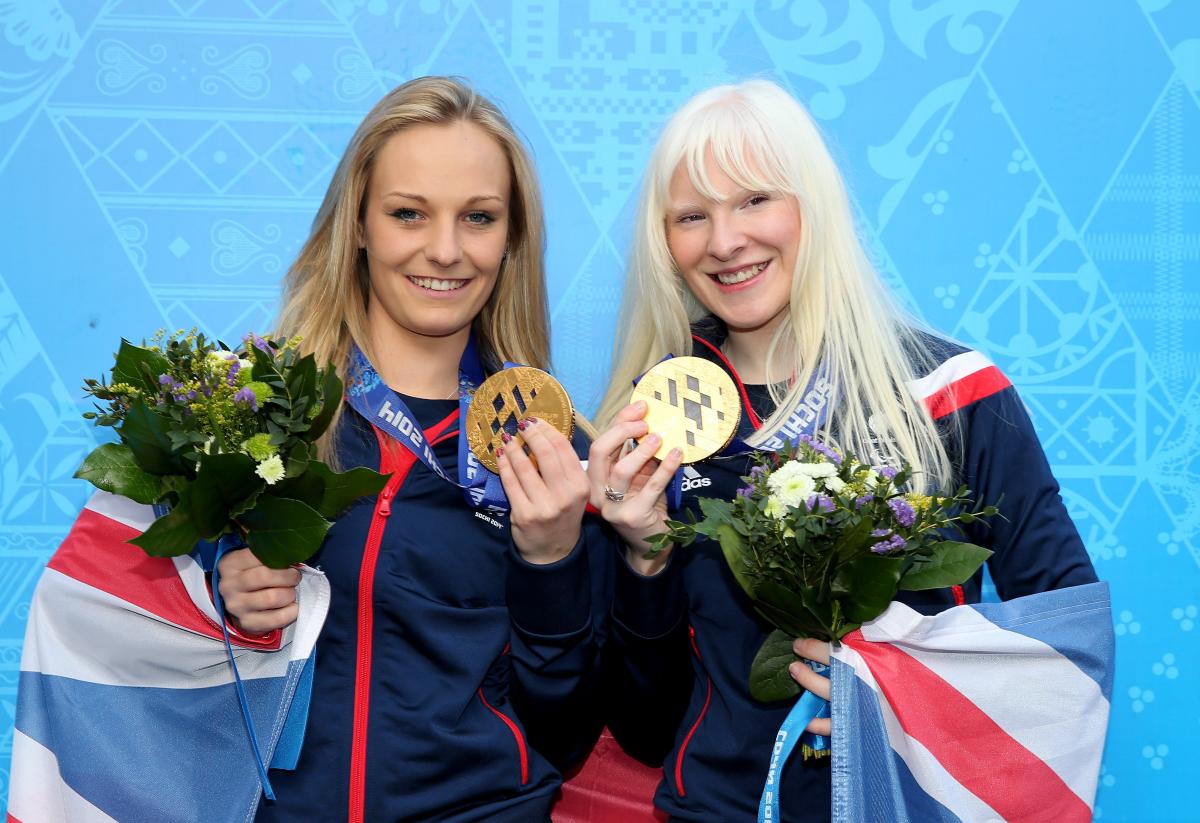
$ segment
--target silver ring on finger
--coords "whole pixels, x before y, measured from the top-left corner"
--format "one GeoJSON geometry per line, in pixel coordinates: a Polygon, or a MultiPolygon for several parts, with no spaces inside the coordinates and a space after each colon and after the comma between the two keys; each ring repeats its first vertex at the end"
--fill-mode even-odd
{"type": "Polygon", "coordinates": [[[620,502],[624,500],[625,496],[625,492],[618,491],[605,484],[603,491],[607,500],[614,502],[620,502]]]}

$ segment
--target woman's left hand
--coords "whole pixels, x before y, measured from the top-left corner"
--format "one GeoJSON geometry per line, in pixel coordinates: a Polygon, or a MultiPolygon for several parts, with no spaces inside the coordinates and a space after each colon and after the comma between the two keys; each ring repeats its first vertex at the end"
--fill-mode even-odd
{"type": "Polygon", "coordinates": [[[498,458],[499,475],[511,506],[510,516],[513,542],[525,561],[536,564],[551,563],[568,556],[579,539],[582,519],[589,495],[589,485],[585,471],[569,440],[561,433],[543,421],[530,418],[523,422],[521,436],[537,462],[536,466],[514,440],[504,447],[498,458]]]}
{"type": "MultiPolygon", "coordinates": [[[[815,672],[801,661],[796,661],[789,665],[789,673],[798,684],[805,689],[828,701],[831,694],[831,682],[829,678],[815,672]]],[[[829,665],[830,661],[830,644],[811,638],[801,638],[794,641],[793,650],[796,655],[806,659],[829,665]]],[[[818,735],[831,736],[831,718],[816,718],[809,723],[805,730],[818,735]]]]}

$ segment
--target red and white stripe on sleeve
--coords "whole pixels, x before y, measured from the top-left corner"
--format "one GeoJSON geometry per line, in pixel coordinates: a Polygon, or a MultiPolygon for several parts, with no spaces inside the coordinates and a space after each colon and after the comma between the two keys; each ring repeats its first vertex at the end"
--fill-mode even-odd
{"type": "Polygon", "coordinates": [[[975,351],[967,351],[950,358],[927,375],[909,383],[909,389],[917,400],[924,403],[934,419],[939,419],[982,399],[1008,388],[1011,384],[1007,377],[983,354],[975,351]]]}

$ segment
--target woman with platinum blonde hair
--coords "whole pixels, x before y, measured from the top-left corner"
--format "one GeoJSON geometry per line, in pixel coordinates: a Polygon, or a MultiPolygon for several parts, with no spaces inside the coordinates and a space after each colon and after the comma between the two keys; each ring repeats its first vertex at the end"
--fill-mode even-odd
{"type": "MultiPolygon", "coordinates": [[[[665,771],[654,801],[673,820],[755,820],[773,742],[792,702],[758,703],[748,694],[747,677],[752,659],[772,627],[759,620],[714,542],[705,540],[646,559],[646,538],[666,531],[667,488],[683,460],[677,448],[660,462],[653,457],[662,440],[645,422],[645,403],[628,404],[631,382],[668,354],[701,356],[725,370],[736,382],[743,406],[738,438],[754,447],[806,433],[874,462],[912,464],[915,489],[938,489],[964,482],[982,502],[1003,499],[1003,515],[988,528],[968,527],[968,539],[994,550],[989,569],[1003,599],[1095,581],[1095,573],[1067,512],[1027,414],[1010,383],[986,358],[923,328],[895,303],[861,247],[841,175],[811,117],[792,96],[770,81],[756,80],[701,91],[669,119],[647,168],[620,319],[613,377],[597,419],[602,430],[588,456],[591,500],[627,545],[617,571],[611,646],[609,728],[630,754],[665,771]]],[[[830,818],[828,759],[791,759],[782,769],[783,821],[830,818]]],[[[682,507],[696,511],[698,496],[732,499],[753,461],[725,454],[690,466],[682,482],[682,507]]],[[[980,598],[982,574],[960,587],[900,595],[911,606],[927,614],[980,598]]],[[[790,670],[800,685],[828,699],[829,680],[796,662],[790,670]]],[[[828,663],[828,645],[803,639],[794,647],[800,656],[828,663]]],[[[813,721],[809,730],[829,735],[827,719],[813,721]]]]}
{"type": "MultiPolygon", "coordinates": [[[[331,584],[329,612],[319,638],[305,743],[294,771],[271,770],[278,802],[258,808],[258,821],[350,820],[547,821],[564,772],[583,759],[601,729],[593,697],[610,593],[612,540],[597,518],[584,519],[589,487],[579,457],[587,446],[530,417],[519,424],[534,461],[519,448],[501,451],[498,484],[480,485],[487,473],[465,444],[465,407],[482,379],[508,360],[548,368],[548,328],[542,258],[543,218],[538,185],[527,151],[497,107],[457,79],[424,76],[394,89],[369,112],[348,144],[305,243],[285,282],[281,332],[301,336],[301,349],[335,365],[347,386],[346,407],[320,449],[323,457],[348,468],[362,465],[391,476],[380,494],[358,500],[338,518],[311,564],[321,568],[331,584]]],[[[246,549],[220,560],[220,590],[243,645],[272,649],[296,616],[296,569],[267,569],[246,549]]]]}

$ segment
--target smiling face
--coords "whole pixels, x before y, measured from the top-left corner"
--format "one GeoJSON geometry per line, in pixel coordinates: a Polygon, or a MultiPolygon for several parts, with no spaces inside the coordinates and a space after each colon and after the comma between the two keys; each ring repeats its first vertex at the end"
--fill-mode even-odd
{"type": "Polygon", "coordinates": [[[367,319],[374,338],[416,335],[424,337],[465,336],[494,289],[502,262],[509,232],[510,164],[501,145],[478,125],[461,120],[447,125],[421,125],[409,127],[389,138],[375,157],[363,206],[360,245],[366,252],[370,284],[367,319]]]}
{"type": "Polygon", "coordinates": [[[747,190],[734,181],[708,153],[705,158],[705,171],[717,199],[706,198],[693,183],[684,162],[677,167],[669,183],[665,238],[673,260],[694,296],[734,332],[772,332],[787,312],[801,236],[801,215],[796,199],[778,192],[747,190]]]}

